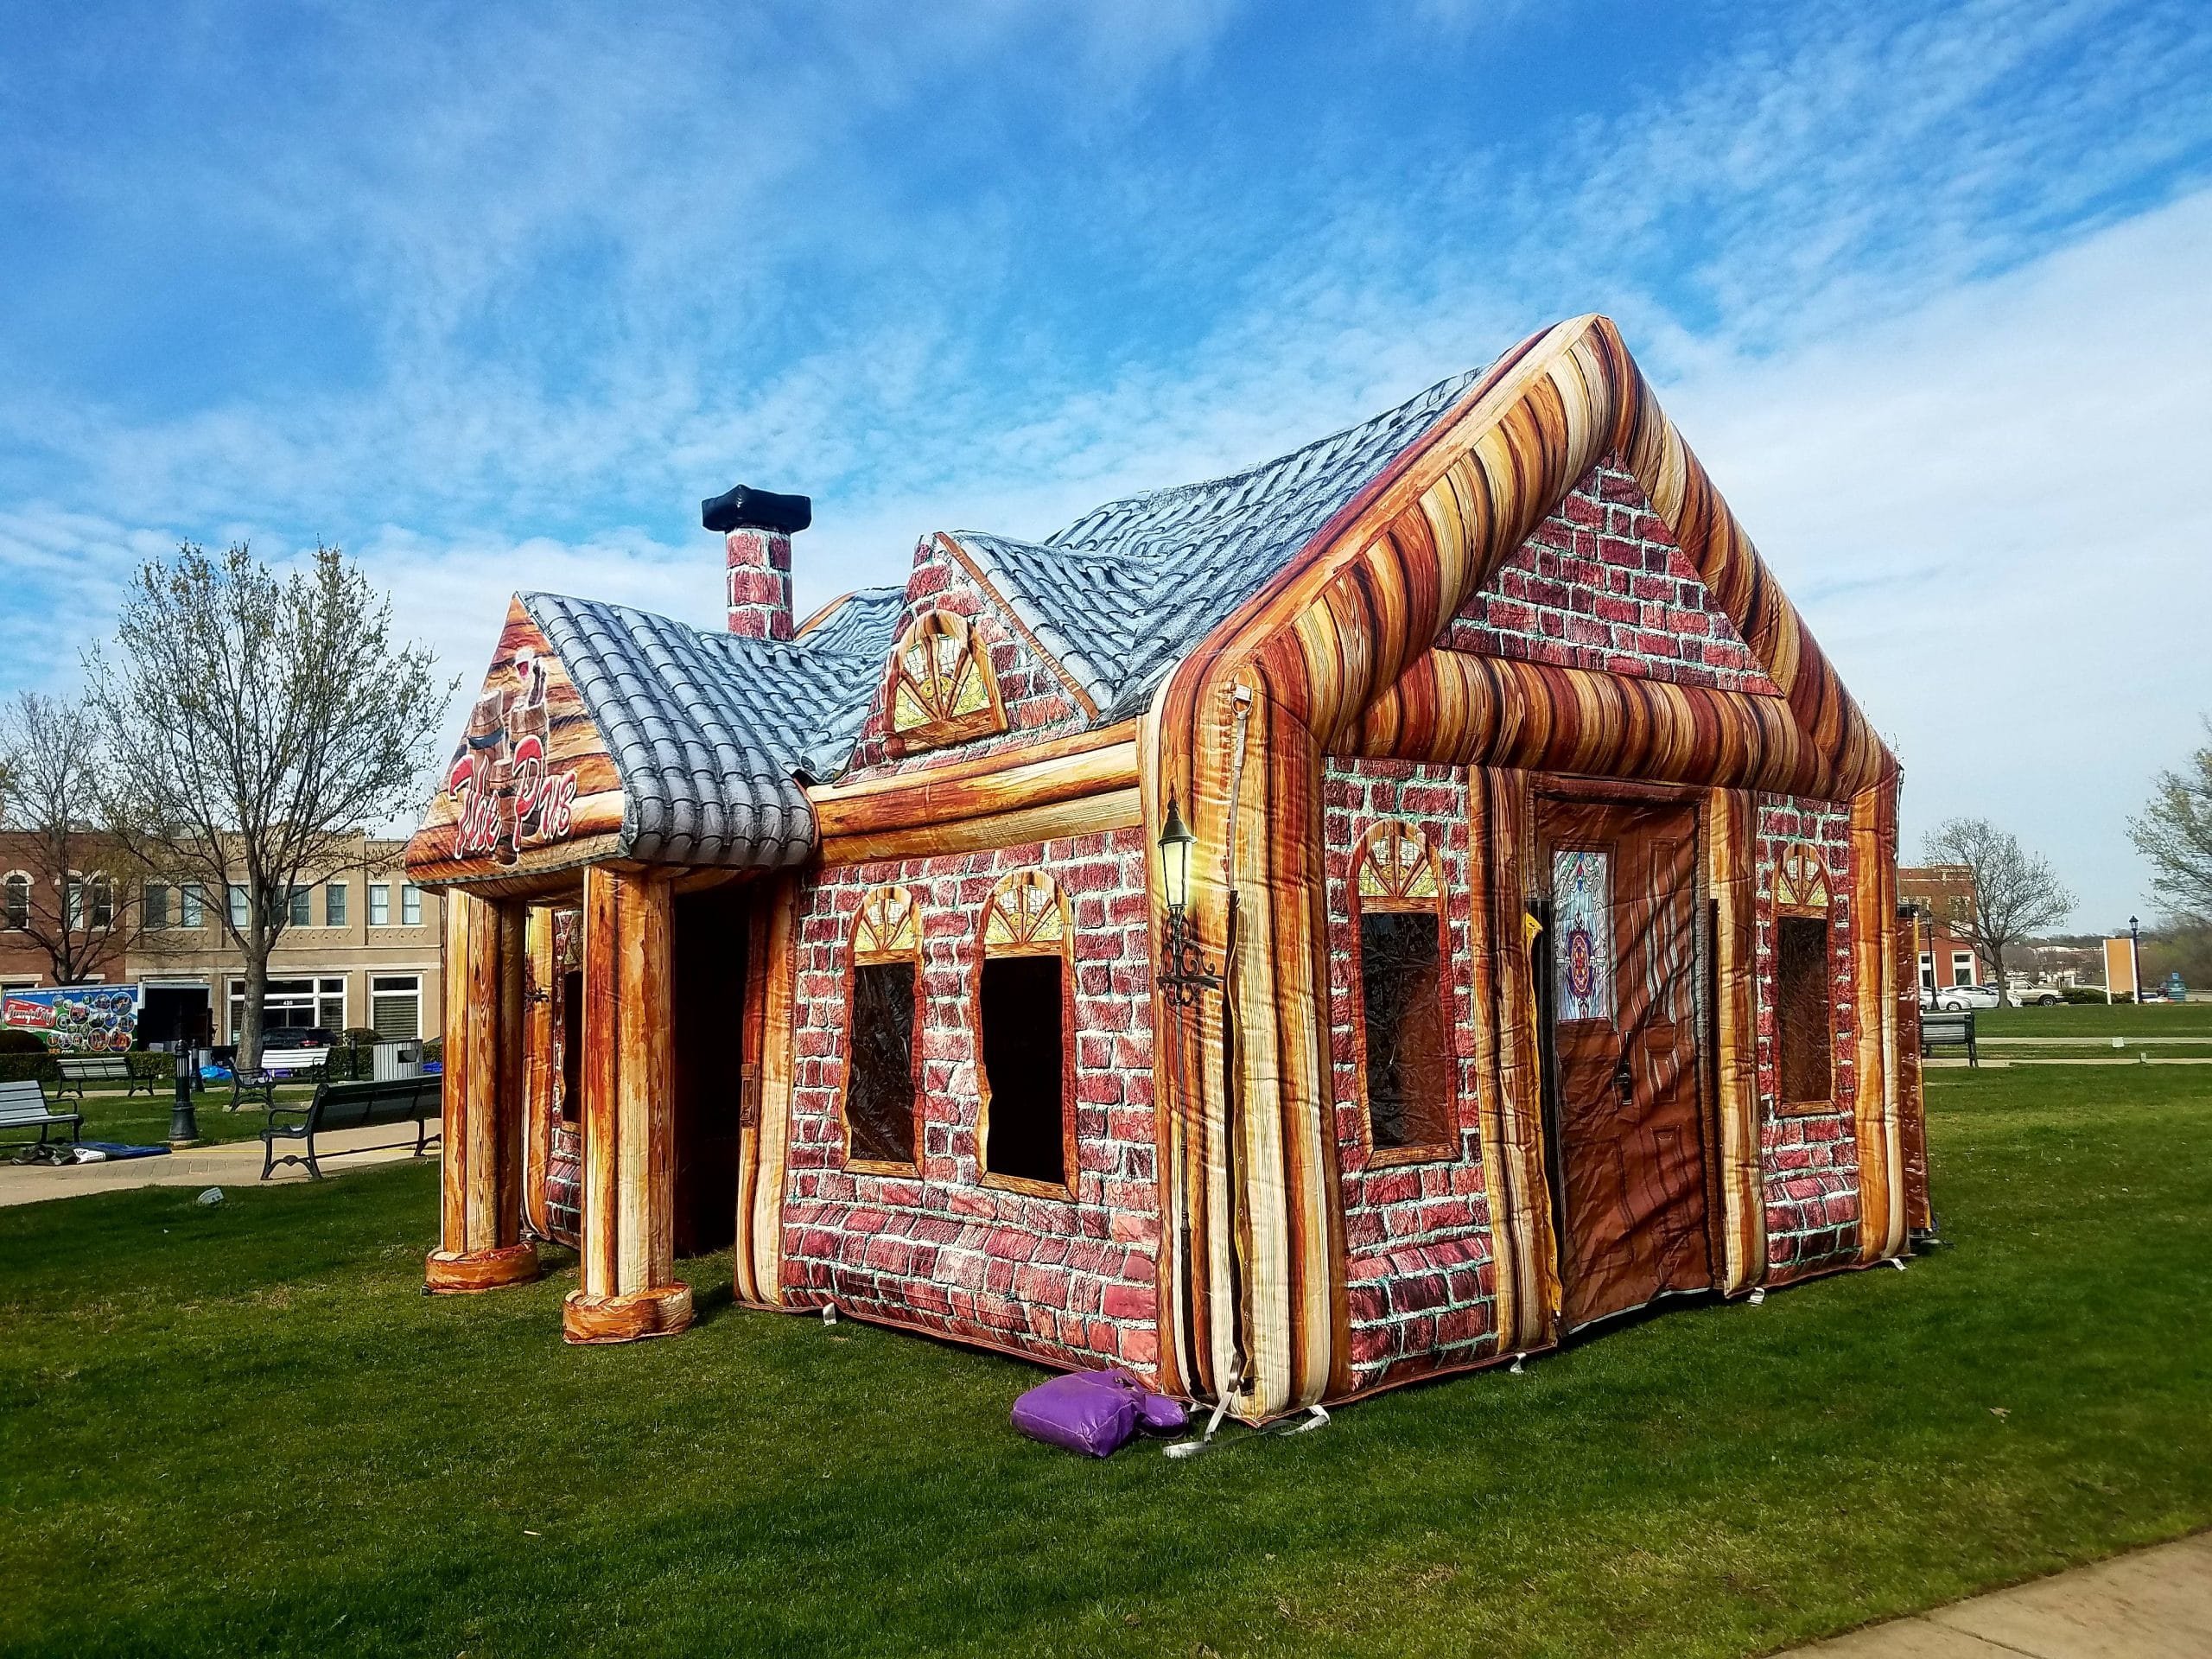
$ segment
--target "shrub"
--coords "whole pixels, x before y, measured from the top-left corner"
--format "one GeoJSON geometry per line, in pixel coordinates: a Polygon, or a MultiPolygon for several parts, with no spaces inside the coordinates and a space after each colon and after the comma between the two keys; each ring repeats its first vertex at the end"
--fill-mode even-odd
{"type": "Polygon", "coordinates": [[[35,1054],[19,1052],[0,1053],[0,1082],[16,1082],[31,1080],[48,1084],[60,1083],[60,1071],[53,1057],[43,1052],[35,1054]]]}
{"type": "Polygon", "coordinates": [[[44,1042],[30,1031],[0,1027],[0,1055],[43,1054],[46,1051],[44,1042]]]}

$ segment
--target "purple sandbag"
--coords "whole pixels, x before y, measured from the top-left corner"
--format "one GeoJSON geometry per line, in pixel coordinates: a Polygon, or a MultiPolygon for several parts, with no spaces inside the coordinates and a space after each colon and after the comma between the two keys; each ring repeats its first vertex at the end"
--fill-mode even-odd
{"type": "Polygon", "coordinates": [[[1140,1425],[1154,1432],[1177,1432],[1185,1426],[1185,1412],[1177,1402],[1149,1394],[1130,1372],[1116,1367],[1107,1370],[1062,1375],[1029,1389],[1017,1401],[1012,1414],[1013,1426],[1031,1438],[1099,1458],[1108,1457],[1134,1435],[1140,1425]]]}
{"type": "Polygon", "coordinates": [[[1140,1425],[1146,1432],[1161,1434],[1181,1433],[1188,1426],[1186,1408],[1178,1401],[1167,1396],[1146,1393],[1141,1397],[1138,1414],[1140,1425]]]}

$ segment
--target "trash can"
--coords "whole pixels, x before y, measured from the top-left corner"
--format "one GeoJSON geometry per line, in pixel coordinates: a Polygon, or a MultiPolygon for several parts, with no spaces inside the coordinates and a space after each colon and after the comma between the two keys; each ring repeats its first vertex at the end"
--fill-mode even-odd
{"type": "Polygon", "coordinates": [[[375,1044],[372,1054],[372,1076],[375,1081],[391,1081],[420,1076],[421,1045],[415,1041],[391,1041],[375,1044]]]}

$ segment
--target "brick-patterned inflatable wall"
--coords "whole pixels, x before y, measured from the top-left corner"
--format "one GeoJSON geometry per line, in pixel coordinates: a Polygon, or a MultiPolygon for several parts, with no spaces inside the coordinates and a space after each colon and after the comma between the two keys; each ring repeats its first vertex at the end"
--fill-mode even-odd
{"type": "Polygon", "coordinates": [[[796,1063],[784,1236],[784,1283],[792,1302],[804,1306],[831,1300],[859,1314],[1013,1349],[1062,1366],[1119,1363],[1146,1371],[1156,1364],[1158,1210],[1145,842],[1133,829],[980,854],[880,862],[827,871],[801,899],[798,941],[796,1063]],[[1074,932],[1074,1039],[1077,1142],[1075,1201],[1052,1200],[984,1185],[977,1137],[979,1047],[971,993],[980,915],[1000,875],[1035,868],[1050,873],[1068,899],[1074,932]],[[923,939],[919,1179],[847,1171],[841,1119],[851,925],[864,892],[887,882],[905,887],[920,906],[923,939]]]}
{"type": "Polygon", "coordinates": [[[1592,469],[1451,623],[1444,643],[1455,650],[1768,695],[1777,690],[1719,607],[1637,482],[1615,455],[1592,469]]]}
{"type": "Polygon", "coordinates": [[[1346,1244],[1352,1367],[1362,1386],[1486,1357],[1495,1345],[1495,1294],[1489,1214],[1483,1181],[1474,1066],[1468,886],[1468,801],[1463,770],[1384,760],[1331,760],[1323,786],[1331,975],[1332,1065],[1346,1244]],[[1449,1017],[1458,1080],[1452,1157],[1371,1167],[1358,1063],[1362,1014],[1353,873],[1355,855],[1370,828],[1386,819],[1400,819],[1422,829],[1437,854],[1446,906],[1449,1017]]]}
{"type": "Polygon", "coordinates": [[[1852,855],[1848,808],[1827,802],[1762,793],[1758,798],[1755,868],[1758,885],[1755,990],[1758,1047],[1758,1068],[1770,1280],[1777,1283],[1855,1254],[1859,1246],[1859,1200],[1857,1147],[1853,1131],[1855,1025],[1851,942],[1852,855]],[[1811,849],[1827,872],[1833,1028],[1830,1110],[1781,1112],[1776,1052],[1777,992],[1774,882],[1786,849],[1795,842],[1811,849]]]}

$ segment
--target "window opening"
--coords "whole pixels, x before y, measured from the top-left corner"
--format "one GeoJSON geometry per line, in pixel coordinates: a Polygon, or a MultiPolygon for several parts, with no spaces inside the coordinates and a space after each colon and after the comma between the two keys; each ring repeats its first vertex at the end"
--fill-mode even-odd
{"type": "Polygon", "coordinates": [[[1375,1154],[1443,1153],[1453,1144],[1454,1084],[1445,1001],[1442,900],[1434,855],[1425,834],[1413,824],[1387,820],[1369,830],[1360,849],[1355,887],[1357,896],[1362,1058],[1369,1137],[1375,1154]]]}
{"type": "Polygon", "coordinates": [[[984,908],[976,995],[982,1066],[982,1166],[987,1177],[1002,1182],[1034,1185],[1065,1193],[1071,1185],[1073,1122],[1067,1039],[1069,976],[1065,957],[1069,940],[1065,902],[1053,879],[1041,871],[1023,871],[1002,880],[984,908]]]}
{"type": "Polygon", "coordinates": [[[849,1162],[904,1171],[917,1168],[917,1046],[914,1041],[919,988],[919,917],[912,895],[900,887],[874,888],[865,895],[854,923],[852,986],[845,1109],[849,1162]]]}
{"type": "Polygon", "coordinates": [[[1788,1106],[1821,1103],[1831,1099],[1833,1033],[1828,924],[1826,918],[1784,913],[1777,918],[1777,1049],[1782,1104],[1788,1106]]]}

